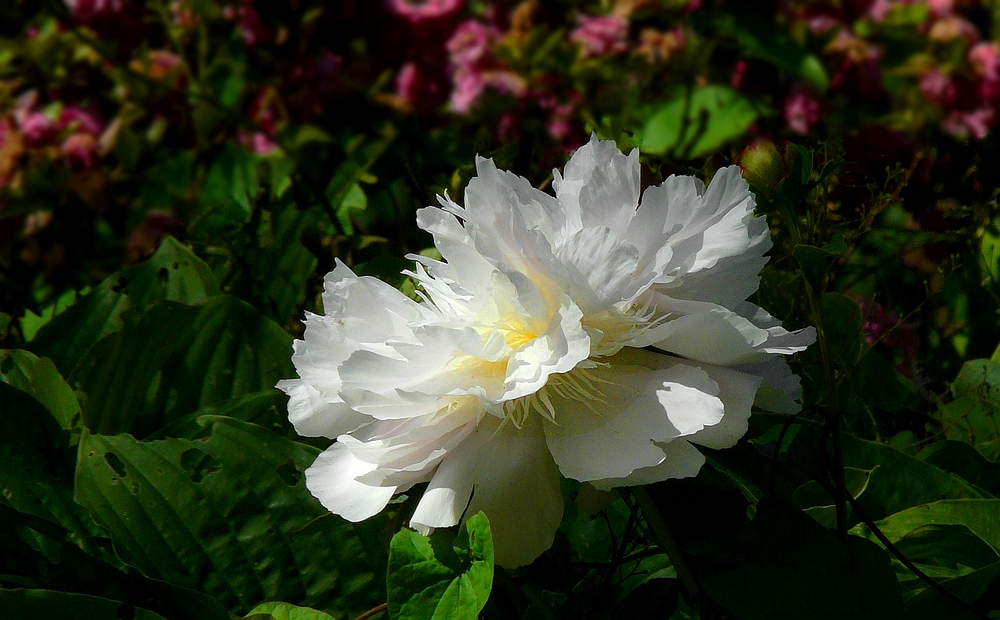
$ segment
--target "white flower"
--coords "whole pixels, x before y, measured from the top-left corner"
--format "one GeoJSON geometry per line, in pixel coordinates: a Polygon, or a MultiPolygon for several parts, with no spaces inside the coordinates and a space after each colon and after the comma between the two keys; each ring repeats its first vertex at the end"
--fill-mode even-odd
{"type": "Polygon", "coordinates": [[[705,459],[694,446],[731,447],[745,433],[752,403],[772,411],[795,412],[800,383],[780,356],[803,350],[816,339],[812,328],[789,333],[763,310],[745,301],[756,289],[771,241],[765,220],[753,217],[754,199],[736,166],[721,169],[707,188],[696,178],[672,176],[640,197],[638,151],[623,156],[612,142],[592,140],[573,154],[562,175],[554,171],[555,198],[481,157],[466,191],[464,208],[445,196],[440,205],[418,210],[417,225],[431,233],[444,261],[412,255],[423,301],[417,303],[378,279],[357,276],[341,263],[325,278],[324,316],[307,314],[304,339],[296,341],[293,359],[300,378],[278,384],[290,396],[288,416],[300,434],[338,439],[306,472],[307,487],[329,510],[355,522],[379,513],[393,495],[428,481],[410,524],[422,530],[453,525],[482,509],[490,519],[498,564],[511,567],[531,562],[551,545],[563,512],[558,473],[603,489],[696,475],[705,459]]]}

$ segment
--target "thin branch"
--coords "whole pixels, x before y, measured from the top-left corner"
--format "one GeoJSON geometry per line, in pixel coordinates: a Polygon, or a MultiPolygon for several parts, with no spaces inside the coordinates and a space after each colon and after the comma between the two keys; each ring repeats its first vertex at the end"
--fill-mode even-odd
{"type": "Polygon", "coordinates": [[[382,612],[387,610],[388,605],[386,602],[363,613],[355,618],[355,620],[367,620],[382,612]]]}

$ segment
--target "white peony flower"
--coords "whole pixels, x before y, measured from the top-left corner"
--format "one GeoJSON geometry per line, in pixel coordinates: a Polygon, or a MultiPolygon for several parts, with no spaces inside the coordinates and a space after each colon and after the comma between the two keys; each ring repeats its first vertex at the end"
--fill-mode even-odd
{"type": "Polygon", "coordinates": [[[605,489],[696,475],[705,460],[696,447],[729,448],[745,433],[752,404],[778,412],[794,412],[801,387],[781,356],[805,349],[816,337],[813,329],[786,332],[773,317],[745,300],[756,290],[771,242],[765,219],[753,216],[754,199],[736,166],[719,170],[708,187],[694,177],[674,176],[640,195],[638,151],[623,156],[612,142],[593,138],[570,158],[563,175],[554,171],[555,198],[481,157],[466,191],[464,208],[447,197],[417,213],[417,225],[431,233],[444,261],[413,255],[422,304],[372,277],[359,277],[341,263],[325,278],[324,315],[306,314],[304,339],[295,342],[293,361],[300,377],[278,384],[289,396],[289,418],[301,435],[337,438],[306,472],[307,488],[330,510],[353,522],[378,514],[393,496],[419,483],[428,483],[410,523],[421,531],[451,526],[482,509],[491,520],[497,564],[511,568],[531,562],[551,545],[563,511],[559,474],[605,489]]]}

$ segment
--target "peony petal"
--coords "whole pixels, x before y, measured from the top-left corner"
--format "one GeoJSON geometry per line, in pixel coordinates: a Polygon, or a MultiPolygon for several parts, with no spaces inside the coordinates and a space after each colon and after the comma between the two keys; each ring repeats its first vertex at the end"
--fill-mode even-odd
{"type": "Polygon", "coordinates": [[[289,397],[288,406],[288,417],[298,434],[309,437],[326,437],[332,439],[342,434],[349,433],[369,421],[368,417],[354,411],[343,402],[330,402],[324,399],[318,390],[299,379],[281,380],[276,387],[284,391],[289,397]]]}
{"type": "Polygon", "coordinates": [[[624,486],[635,486],[654,483],[662,480],[693,477],[698,474],[705,461],[705,457],[685,439],[679,438],[667,443],[658,443],[657,447],[661,449],[664,455],[662,462],[655,466],[636,470],[624,478],[611,478],[593,481],[589,483],[599,490],[605,491],[624,486]]]}
{"type": "Polygon", "coordinates": [[[450,453],[442,463],[421,500],[410,522],[423,528],[444,527],[457,523],[460,518],[483,511],[490,521],[496,564],[511,569],[529,563],[550,547],[562,517],[563,502],[557,469],[548,452],[537,418],[520,429],[509,426],[502,428],[499,420],[487,415],[472,435],[458,448],[450,453]]]}
{"type": "Polygon", "coordinates": [[[357,459],[346,446],[338,442],[320,454],[309,468],[305,471],[306,486],[324,507],[350,521],[355,522],[361,521],[377,514],[384,508],[396,490],[396,486],[378,487],[359,483],[356,478],[374,470],[377,466],[357,459]]]}
{"type": "MultiPolygon", "coordinates": [[[[553,172],[553,185],[560,203],[568,213],[580,213],[582,227],[606,227],[620,234],[624,234],[636,212],[640,189],[638,149],[633,149],[628,156],[623,155],[613,141],[599,141],[593,133],[590,142],[577,150],[566,164],[562,175],[557,171],[553,172]]],[[[576,230],[567,230],[568,235],[576,230]]]]}
{"type": "Polygon", "coordinates": [[[718,397],[719,387],[704,371],[675,359],[646,352],[627,350],[615,356],[610,366],[570,374],[563,382],[575,381],[590,386],[596,394],[591,397],[578,393],[561,394],[558,383],[545,389],[556,412],[555,423],[546,423],[544,427],[548,447],[564,476],[582,481],[627,477],[633,470],[659,465],[665,456],[655,444],[697,432],[706,426],[717,424],[724,416],[724,407],[718,397]]]}
{"type": "Polygon", "coordinates": [[[801,410],[801,406],[797,401],[802,397],[802,391],[800,378],[792,373],[786,361],[780,357],[772,357],[763,361],[742,365],[738,367],[740,371],[761,377],[763,382],[756,396],[754,404],[763,409],[777,413],[794,414],[801,410]]]}
{"type": "Polygon", "coordinates": [[[633,296],[639,286],[634,282],[638,259],[638,251],[630,243],[618,240],[616,235],[607,227],[602,226],[583,229],[574,234],[556,251],[556,255],[569,270],[572,283],[571,294],[586,314],[605,311],[613,304],[633,296]]]}
{"type": "Polygon", "coordinates": [[[720,390],[719,397],[724,404],[724,415],[719,423],[704,428],[686,438],[693,443],[713,449],[731,448],[745,435],[755,396],[761,384],[761,377],[726,368],[705,365],[701,367],[718,385],[720,390]]]}

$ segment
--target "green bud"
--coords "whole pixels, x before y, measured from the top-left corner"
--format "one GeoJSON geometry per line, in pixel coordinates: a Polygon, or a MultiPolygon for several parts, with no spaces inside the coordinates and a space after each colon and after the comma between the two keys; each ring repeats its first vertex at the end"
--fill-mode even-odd
{"type": "Polygon", "coordinates": [[[746,147],[740,156],[739,163],[744,177],[754,190],[769,198],[773,196],[779,184],[787,175],[787,170],[782,155],[775,144],[770,141],[761,140],[753,143],[746,147]]]}

